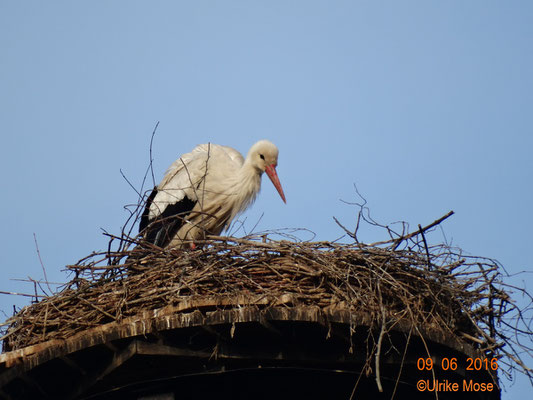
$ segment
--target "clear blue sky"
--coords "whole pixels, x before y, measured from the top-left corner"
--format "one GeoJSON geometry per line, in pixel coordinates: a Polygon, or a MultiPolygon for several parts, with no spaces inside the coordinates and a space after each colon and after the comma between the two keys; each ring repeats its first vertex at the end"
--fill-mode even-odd
{"type": "MultiPolygon", "coordinates": [[[[334,239],[343,234],[331,219],[333,215],[352,228],[356,210],[338,200],[355,201],[354,182],[368,201],[374,217],[384,223],[406,219],[412,226],[428,224],[451,209],[457,213],[443,225],[447,238],[471,254],[497,258],[512,273],[531,269],[531,233],[533,194],[533,3],[528,1],[149,1],[104,2],[38,1],[0,2],[0,112],[2,193],[0,207],[3,213],[0,235],[0,290],[31,292],[33,287],[12,278],[43,278],[33,238],[35,232],[50,281],[65,282],[63,267],[108,244],[99,228],[118,233],[127,215],[122,206],[136,201],[136,196],[119,174],[121,168],[133,183],[139,185],[148,162],[148,143],[154,124],[161,121],[154,145],[156,181],[172,161],[198,143],[211,142],[232,146],[245,153],[257,139],[268,138],[280,147],[279,174],[289,203],[284,206],[268,179],[256,204],[243,217],[249,230],[264,212],[257,230],[302,226],[315,232],[318,239],[334,239]]],[[[523,398],[532,388],[524,382],[508,385],[502,399],[523,398]]],[[[13,304],[24,306],[28,299],[0,295],[0,309],[10,316],[13,304]]],[[[363,230],[361,239],[368,242],[384,238],[376,231],[363,230]]],[[[520,285],[533,285],[531,273],[513,281],[520,285]]],[[[430,239],[443,239],[439,230],[430,239]]]]}

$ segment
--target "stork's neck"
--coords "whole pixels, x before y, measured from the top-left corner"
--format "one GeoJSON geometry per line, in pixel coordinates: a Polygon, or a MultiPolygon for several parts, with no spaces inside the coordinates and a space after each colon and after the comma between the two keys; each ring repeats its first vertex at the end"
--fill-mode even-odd
{"type": "Polygon", "coordinates": [[[242,192],[246,192],[254,196],[260,191],[261,178],[263,171],[258,168],[254,166],[250,159],[247,157],[244,162],[237,175],[238,180],[237,185],[241,187],[242,192]]]}
{"type": "Polygon", "coordinates": [[[261,184],[261,179],[262,171],[254,166],[247,158],[240,169],[237,172],[232,183],[233,190],[231,191],[233,195],[229,201],[233,203],[232,206],[235,215],[245,210],[255,199],[260,190],[261,184]]]}

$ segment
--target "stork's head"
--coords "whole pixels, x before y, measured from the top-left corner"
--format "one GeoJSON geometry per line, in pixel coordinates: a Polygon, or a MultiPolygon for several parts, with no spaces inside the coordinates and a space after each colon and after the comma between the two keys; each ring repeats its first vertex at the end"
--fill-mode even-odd
{"type": "Polygon", "coordinates": [[[266,172],[284,202],[286,202],[285,196],[276,171],[276,167],[278,162],[278,149],[274,144],[267,140],[261,140],[253,145],[249,151],[247,157],[247,161],[249,161],[253,167],[261,173],[266,172]]]}

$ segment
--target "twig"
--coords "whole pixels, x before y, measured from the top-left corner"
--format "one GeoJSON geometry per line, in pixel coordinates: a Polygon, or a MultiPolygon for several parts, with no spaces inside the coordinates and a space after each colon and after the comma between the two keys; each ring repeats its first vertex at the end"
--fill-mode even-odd
{"type": "Polygon", "coordinates": [[[11,295],[29,297],[37,297],[42,298],[49,297],[45,295],[29,294],[16,292],[4,291],[0,291],[0,294],[11,295]]]}
{"type": "Polygon", "coordinates": [[[153,185],[154,187],[156,185],[154,172],[153,167],[153,155],[152,157],[153,142],[157,128],[158,128],[160,122],[158,121],[155,126],[150,140],[149,154],[150,158],[149,163],[152,179],[153,185]]]}
{"type": "Polygon", "coordinates": [[[422,237],[426,254],[427,258],[428,271],[429,270],[433,269],[432,268],[430,255],[427,243],[424,232],[425,232],[425,229],[422,228],[420,224],[417,226],[419,227],[419,231],[422,237]]]}
{"type": "Polygon", "coordinates": [[[50,292],[51,295],[53,292],[48,282],[48,280],[45,267],[40,254],[40,250],[39,249],[37,240],[36,235],[37,234],[33,233],[34,239],[35,244],[38,257],[40,264],[42,268],[45,280],[45,282],[50,292]]]}
{"type": "Polygon", "coordinates": [[[375,359],[376,381],[377,387],[379,392],[382,393],[383,389],[381,381],[380,370],[380,360],[382,344],[383,338],[386,332],[386,320],[385,311],[383,307],[382,300],[380,285],[379,280],[377,284],[377,289],[380,306],[381,320],[381,326],[380,333],[378,338],[377,347],[375,355],[375,359]]]}
{"type": "Polygon", "coordinates": [[[449,217],[454,214],[454,211],[449,211],[447,214],[436,220],[430,224],[422,228],[405,236],[399,237],[401,238],[396,239],[396,242],[392,249],[394,250],[398,247],[401,242],[409,239],[417,235],[426,231],[439,224],[449,217]]]}

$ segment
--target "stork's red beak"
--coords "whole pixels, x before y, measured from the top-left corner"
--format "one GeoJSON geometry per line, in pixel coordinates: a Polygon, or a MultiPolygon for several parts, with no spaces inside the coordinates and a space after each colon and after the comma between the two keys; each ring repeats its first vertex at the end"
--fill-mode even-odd
{"type": "Polygon", "coordinates": [[[284,193],[280,182],[277,174],[276,169],[274,164],[270,165],[267,165],[265,170],[268,176],[277,190],[284,203],[286,203],[286,201],[284,193]]]}

